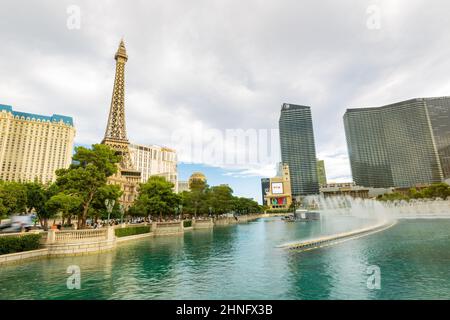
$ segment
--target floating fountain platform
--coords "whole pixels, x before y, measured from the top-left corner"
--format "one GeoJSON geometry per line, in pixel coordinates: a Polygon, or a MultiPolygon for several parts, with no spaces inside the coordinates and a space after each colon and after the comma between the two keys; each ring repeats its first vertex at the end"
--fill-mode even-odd
{"type": "Polygon", "coordinates": [[[293,242],[287,243],[277,247],[280,248],[292,250],[296,250],[305,251],[336,244],[349,240],[358,238],[372,234],[378,232],[383,231],[395,225],[397,221],[384,222],[373,226],[360,229],[343,233],[341,233],[329,236],[325,236],[313,239],[297,242],[293,242]]]}

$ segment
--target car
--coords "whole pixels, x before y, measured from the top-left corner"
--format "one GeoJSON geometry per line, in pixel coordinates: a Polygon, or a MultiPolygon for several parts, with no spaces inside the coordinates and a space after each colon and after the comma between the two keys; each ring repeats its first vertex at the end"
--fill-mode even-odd
{"type": "Polygon", "coordinates": [[[12,222],[9,218],[8,220],[3,220],[1,224],[0,225],[0,232],[1,232],[5,229],[10,228],[12,224],[12,222]]]}
{"type": "Polygon", "coordinates": [[[35,227],[33,221],[34,216],[30,215],[16,215],[12,216],[9,222],[5,224],[2,224],[2,228],[0,230],[3,233],[13,233],[25,231],[29,231],[33,228],[35,227]]]}

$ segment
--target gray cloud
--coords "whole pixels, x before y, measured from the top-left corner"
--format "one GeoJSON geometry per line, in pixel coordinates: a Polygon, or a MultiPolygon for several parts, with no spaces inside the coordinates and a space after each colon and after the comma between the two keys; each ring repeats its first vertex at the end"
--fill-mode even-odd
{"type": "MultiPolygon", "coordinates": [[[[0,15],[0,37],[2,44],[0,55],[0,103],[11,104],[25,111],[47,114],[58,113],[74,116],[77,128],[76,143],[88,144],[100,141],[104,133],[114,77],[114,53],[120,39],[124,35],[129,57],[127,68],[127,113],[129,138],[135,142],[171,145],[171,133],[180,128],[188,130],[197,122],[206,127],[224,130],[230,128],[277,128],[280,104],[286,102],[312,105],[316,144],[319,156],[325,159],[327,172],[330,178],[346,179],[350,176],[342,117],[347,107],[373,106],[419,96],[449,95],[450,89],[448,80],[450,46],[448,12],[450,5],[445,1],[381,1],[256,1],[103,1],[17,1],[3,0],[0,15]],[[67,16],[66,9],[73,3],[81,8],[81,30],[69,30],[66,26],[67,16]],[[371,31],[366,25],[369,16],[366,11],[370,4],[381,8],[381,29],[371,31]]],[[[242,168],[247,175],[254,168],[242,168]]]]}

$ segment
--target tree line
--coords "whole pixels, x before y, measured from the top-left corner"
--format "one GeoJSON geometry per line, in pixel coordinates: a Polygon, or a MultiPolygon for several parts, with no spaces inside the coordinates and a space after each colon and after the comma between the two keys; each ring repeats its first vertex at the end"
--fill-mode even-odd
{"type": "Polygon", "coordinates": [[[450,186],[445,183],[435,183],[427,187],[419,190],[417,188],[413,188],[409,189],[407,193],[395,192],[378,196],[377,199],[382,201],[386,201],[403,200],[408,201],[412,199],[435,199],[439,198],[445,200],[450,197],[450,186]]]}
{"type": "MultiPolygon", "coordinates": [[[[38,181],[30,182],[12,182],[0,181],[0,218],[20,213],[35,213],[41,225],[47,230],[50,219],[58,217],[62,218],[63,224],[70,225],[75,217],[77,221],[77,227],[81,229],[86,227],[87,219],[104,219],[108,216],[105,204],[106,199],[117,200],[110,217],[119,218],[122,214],[118,199],[122,194],[120,186],[108,184],[107,179],[117,172],[121,157],[114,152],[109,146],[101,144],[94,144],[92,148],[76,147],[72,163],[68,169],[60,169],[56,171],[56,181],[45,185],[38,181]]],[[[191,186],[191,191],[178,194],[173,191],[174,185],[162,177],[152,176],[146,183],[140,184],[139,194],[134,203],[125,214],[131,216],[138,216],[142,217],[153,216],[161,218],[171,216],[189,215],[193,216],[216,215],[232,212],[236,214],[260,213],[262,209],[255,200],[233,196],[233,190],[225,185],[209,187],[204,181],[194,181],[191,186]]]]}
{"type": "Polygon", "coordinates": [[[249,214],[262,212],[262,207],[254,200],[242,197],[237,197],[233,195],[233,190],[227,185],[214,186],[210,187],[204,181],[196,180],[192,181],[190,185],[190,191],[185,191],[179,194],[173,192],[174,185],[163,177],[153,176],[145,183],[140,185],[139,195],[129,212],[132,216],[146,216],[150,215],[158,217],[188,215],[193,217],[204,216],[216,216],[228,213],[232,213],[237,215],[244,214],[249,214]]]}

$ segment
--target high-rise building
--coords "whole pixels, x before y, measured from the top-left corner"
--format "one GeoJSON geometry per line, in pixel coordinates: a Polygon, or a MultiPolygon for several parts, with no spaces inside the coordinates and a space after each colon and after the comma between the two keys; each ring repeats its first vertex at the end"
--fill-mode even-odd
{"type": "MultiPolygon", "coordinates": [[[[265,200],[266,194],[270,192],[270,178],[262,178],[261,181],[262,200],[262,202],[261,202],[264,206],[266,203],[266,198],[265,200]]],[[[278,173],[277,174],[278,176],[278,173]]]]}
{"type": "Polygon", "coordinates": [[[131,159],[137,170],[141,172],[141,182],[146,183],[151,176],[162,176],[168,181],[174,184],[174,191],[177,192],[178,190],[177,161],[177,155],[175,150],[164,147],[154,145],[146,146],[147,145],[130,144],[130,153],[131,159]]]}
{"type": "Polygon", "coordinates": [[[344,122],[349,155],[353,178],[357,185],[368,187],[386,188],[391,187],[411,187],[416,185],[433,183],[442,181],[450,176],[450,97],[441,97],[437,98],[417,98],[380,107],[348,109],[344,116],[344,122]]]}
{"type": "Polygon", "coordinates": [[[325,167],[324,160],[319,160],[318,158],[317,163],[317,170],[319,186],[324,186],[328,183],[327,182],[325,167]]]}
{"type": "Polygon", "coordinates": [[[75,132],[72,118],[70,117],[59,115],[46,116],[29,113],[14,111],[12,107],[7,105],[0,105],[0,180],[11,181],[32,181],[36,179],[44,183],[50,182],[56,180],[55,170],[62,168],[68,168],[71,162],[75,132]]]}
{"type": "Polygon", "coordinates": [[[319,186],[317,172],[317,165],[311,112],[310,107],[285,103],[282,106],[279,122],[280,140],[281,154],[282,162],[288,165],[290,170],[290,174],[291,188],[293,197],[297,197],[319,193],[319,186]]]}
{"type": "Polygon", "coordinates": [[[123,192],[120,202],[126,209],[131,206],[137,194],[137,189],[141,179],[141,173],[134,166],[131,159],[129,147],[129,142],[127,138],[125,119],[125,65],[128,58],[123,40],[119,44],[118,50],[115,55],[116,65],[116,71],[112,97],[109,116],[104,138],[102,143],[111,147],[117,154],[121,155],[122,159],[118,165],[119,169],[117,173],[107,179],[109,183],[119,185],[123,192]]]}

